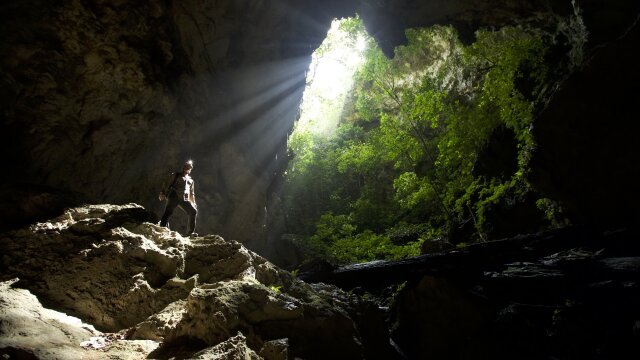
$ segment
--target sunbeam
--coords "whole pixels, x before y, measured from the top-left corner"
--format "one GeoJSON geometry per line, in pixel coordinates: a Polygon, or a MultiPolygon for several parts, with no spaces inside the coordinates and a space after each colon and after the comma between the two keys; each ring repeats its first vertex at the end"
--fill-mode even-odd
{"type": "Polygon", "coordinates": [[[363,55],[367,45],[367,40],[364,34],[359,34],[350,23],[358,19],[334,19],[325,40],[319,48],[314,52],[307,76],[307,83],[301,107],[301,115],[296,127],[296,131],[307,132],[318,135],[329,136],[333,133],[337,126],[339,118],[349,93],[353,85],[353,78],[354,74],[363,61],[363,55]]]}

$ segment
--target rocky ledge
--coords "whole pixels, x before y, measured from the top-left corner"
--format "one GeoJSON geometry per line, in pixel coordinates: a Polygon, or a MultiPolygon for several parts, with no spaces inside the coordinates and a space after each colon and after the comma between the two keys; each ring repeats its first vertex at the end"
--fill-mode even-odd
{"type": "Polygon", "coordinates": [[[325,359],[394,358],[383,316],[376,305],[330,285],[305,283],[234,241],[226,240],[216,235],[188,238],[152,223],[153,216],[138,204],[124,205],[90,205],[67,210],[62,216],[18,230],[0,234],[0,246],[3,250],[0,265],[0,354],[7,358],[36,359],[141,359],[145,358],[250,359],[325,359]]]}
{"type": "Polygon", "coordinates": [[[476,244],[440,253],[432,253],[399,261],[382,261],[346,266],[324,274],[323,281],[333,283],[347,289],[354,288],[380,291],[390,284],[402,283],[389,310],[391,337],[408,359],[531,359],[636,359],[640,358],[640,234],[636,226],[609,231],[575,226],[476,244]]]}

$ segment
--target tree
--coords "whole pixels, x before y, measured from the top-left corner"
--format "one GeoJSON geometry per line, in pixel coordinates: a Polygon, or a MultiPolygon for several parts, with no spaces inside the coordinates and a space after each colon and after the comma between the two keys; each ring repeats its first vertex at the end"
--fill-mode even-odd
{"type": "MultiPolygon", "coordinates": [[[[543,60],[547,44],[539,33],[513,27],[506,27],[497,31],[479,30],[476,42],[469,46],[461,45],[453,28],[435,27],[426,29],[411,29],[407,31],[408,45],[397,47],[394,59],[387,59],[379,48],[370,43],[362,67],[356,72],[351,101],[353,107],[343,111],[336,134],[325,139],[303,132],[291,134],[290,147],[293,156],[287,176],[287,199],[290,230],[300,234],[328,257],[338,261],[360,261],[417,254],[419,243],[427,237],[442,236],[467,216],[473,219],[479,239],[485,238],[485,209],[503,197],[518,191],[529,191],[523,175],[528,169],[528,153],[534,144],[529,131],[533,110],[546,79],[546,65],[543,60]],[[474,178],[471,171],[479,150],[498,126],[507,126],[516,133],[519,149],[519,170],[509,178],[503,180],[474,178]],[[390,242],[389,234],[398,226],[422,230],[410,245],[398,245],[390,242]],[[532,91],[526,96],[518,89],[517,82],[525,77],[532,91]]],[[[363,28],[355,22],[350,24],[356,37],[363,28]]]]}

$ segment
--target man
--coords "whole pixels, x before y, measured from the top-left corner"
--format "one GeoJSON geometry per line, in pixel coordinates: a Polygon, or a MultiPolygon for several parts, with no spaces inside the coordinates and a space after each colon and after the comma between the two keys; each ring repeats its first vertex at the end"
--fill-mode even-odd
{"type": "Polygon", "coordinates": [[[189,223],[187,236],[196,236],[195,230],[197,211],[197,207],[195,202],[194,181],[190,176],[194,163],[190,160],[183,165],[182,172],[177,172],[172,175],[169,186],[166,191],[161,191],[159,197],[160,201],[168,200],[165,211],[159,225],[167,227],[168,221],[176,207],[180,207],[189,215],[189,223]]]}

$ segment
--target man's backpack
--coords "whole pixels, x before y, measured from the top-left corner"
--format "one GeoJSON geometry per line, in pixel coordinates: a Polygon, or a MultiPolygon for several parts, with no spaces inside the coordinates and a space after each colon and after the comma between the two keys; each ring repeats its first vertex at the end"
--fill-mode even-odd
{"type": "Polygon", "coordinates": [[[177,179],[180,174],[179,172],[174,172],[174,177],[172,181],[167,188],[166,191],[161,191],[159,195],[159,201],[163,201],[167,200],[169,195],[171,191],[175,191],[174,185],[177,180],[177,179]]]}

